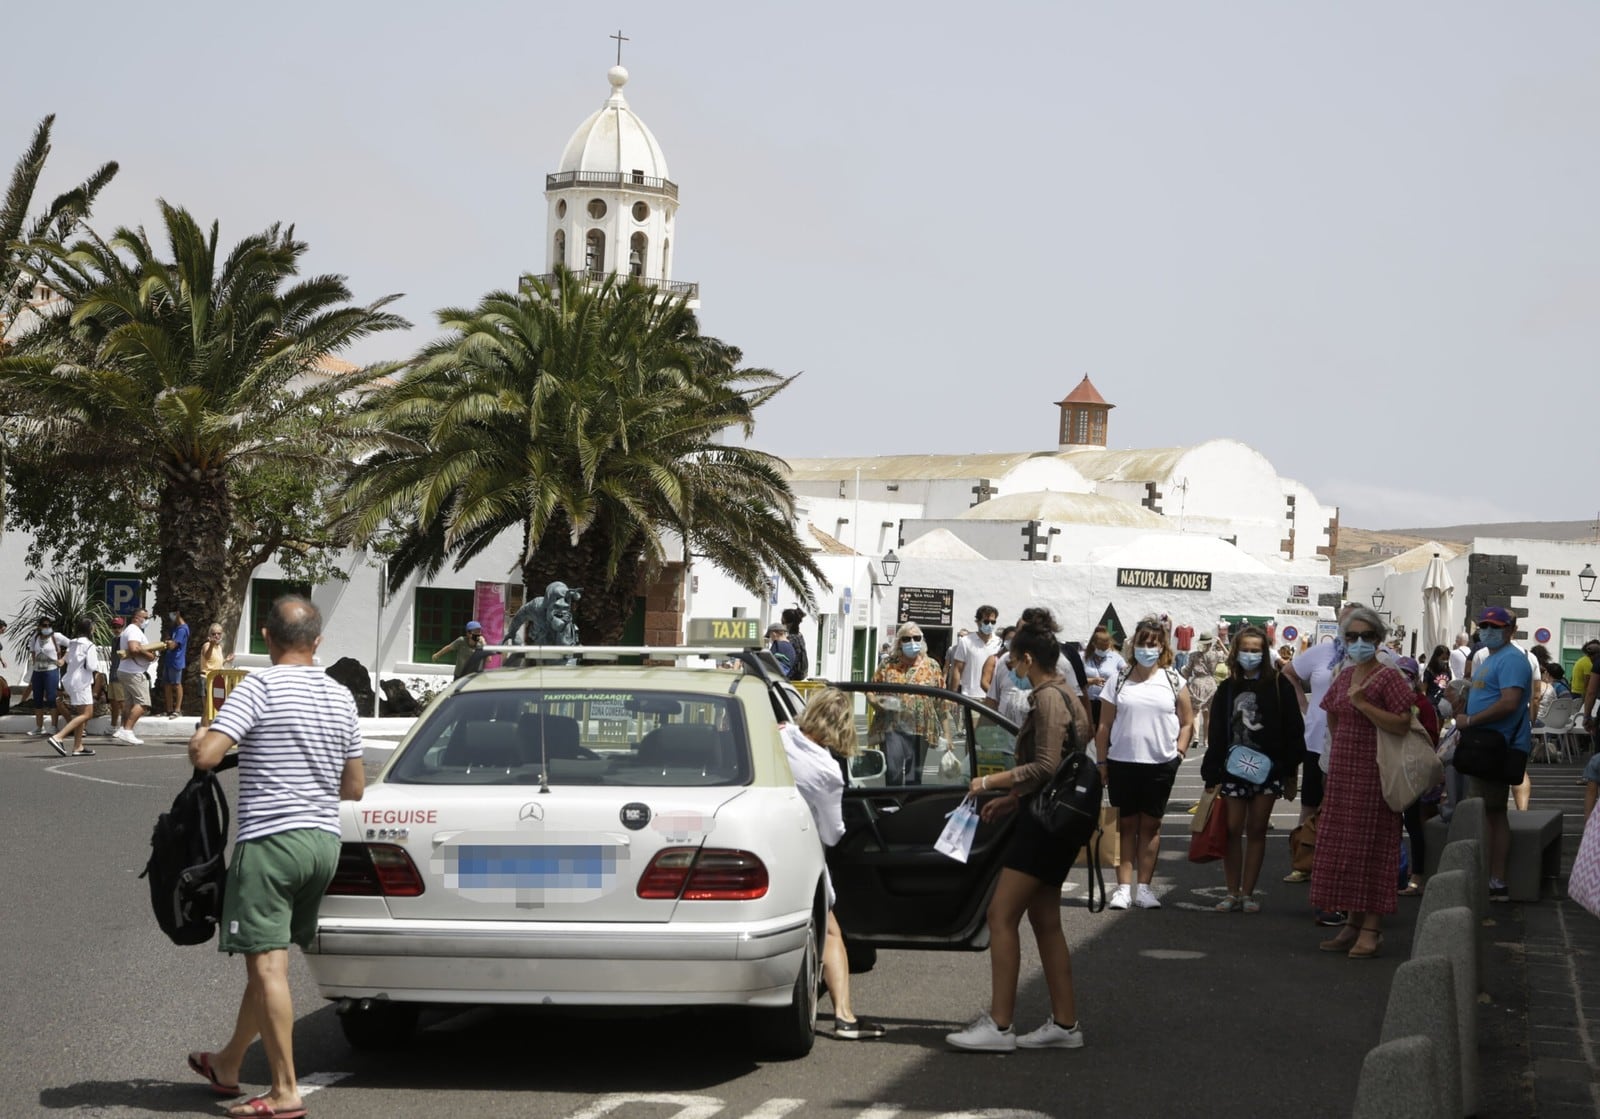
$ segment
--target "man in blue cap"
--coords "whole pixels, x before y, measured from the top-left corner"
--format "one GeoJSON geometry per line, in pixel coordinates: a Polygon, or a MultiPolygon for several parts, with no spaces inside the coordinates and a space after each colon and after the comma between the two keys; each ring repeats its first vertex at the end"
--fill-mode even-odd
{"type": "Polygon", "coordinates": [[[467,672],[474,656],[486,643],[480,622],[472,620],[466,623],[464,635],[458,637],[434,653],[431,659],[436,662],[448,654],[453,654],[455,663],[453,678],[458,678],[467,672]]]}
{"type": "MultiPolygon", "coordinates": [[[[1487,606],[1478,614],[1479,634],[1485,653],[1472,669],[1465,715],[1457,715],[1457,730],[1479,727],[1498,731],[1510,747],[1528,755],[1531,749],[1531,724],[1528,705],[1532,687],[1532,675],[1527,654],[1511,642],[1516,630],[1516,616],[1504,606],[1487,606]]],[[[1490,901],[1503,902],[1510,900],[1505,877],[1510,840],[1507,816],[1508,784],[1475,777],[1469,779],[1468,796],[1481,796],[1485,804],[1490,901]]]]}

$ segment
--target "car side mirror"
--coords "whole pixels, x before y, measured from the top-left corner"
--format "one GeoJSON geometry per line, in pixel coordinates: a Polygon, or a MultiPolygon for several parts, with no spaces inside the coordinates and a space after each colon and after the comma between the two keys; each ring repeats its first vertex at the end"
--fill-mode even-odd
{"type": "Polygon", "coordinates": [[[887,764],[886,756],[879,750],[864,750],[850,760],[850,773],[853,781],[864,783],[883,776],[886,772],[887,764]]]}

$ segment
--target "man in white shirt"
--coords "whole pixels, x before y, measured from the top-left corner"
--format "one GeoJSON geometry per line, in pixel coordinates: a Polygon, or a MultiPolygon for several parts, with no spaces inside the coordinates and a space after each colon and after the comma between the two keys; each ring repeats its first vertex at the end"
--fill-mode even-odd
{"type": "Polygon", "coordinates": [[[134,611],[119,640],[120,661],[117,671],[118,679],[123,688],[124,708],[123,724],[111,735],[115,740],[127,745],[142,745],[143,741],[135,736],[134,727],[150,705],[151,698],[148,668],[160,651],[160,644],[148,642],[142,626],[149,620],[149,611],[141,606],[134,611]]]}
{"type": "Polygon", "coordinates": [[[952,686],[965,695],[979,699],[984,698],[987,682],[984,678],[984,671],[991,657],[1000,651],[1001,641],[995,631],[998,612],[994,606],[982,605],[975,613],[976,631],[969,632],[958,641],[949,654],[949,670],[952,686]]]}
{"type": "Polygon", "coordinates": [[[1452,680],[1465,678],[1467,674],[1468,659],[1470,654],[1470,639],[1465,632],[1457,634],[1453,647],[1449,654],[1449,666],[1450,676],[1452,680]]]}

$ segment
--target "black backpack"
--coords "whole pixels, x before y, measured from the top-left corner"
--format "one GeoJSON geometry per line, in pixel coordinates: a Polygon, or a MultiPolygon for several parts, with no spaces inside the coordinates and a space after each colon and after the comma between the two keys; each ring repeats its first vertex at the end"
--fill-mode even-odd
{"type": "Polygon", "coordinates": [[[1088,907],[1093,913],[1105,909],[1106,893],[1099,858],[1103,786],[1097,765],[1077,743],[1075,730],[1069,721],[1061,760],[1051,780],[1033,796],[1027,808],[1042,829],[1063,845],[1076,851],[1088,847],[1088,907]],[[1097,907],[1095,897],[1098,883],[1100,901],[1097,907]]]}
{"type": "Polygon", "coordinates": [[[789,635],[788,640],[795,650],[796,658],[788,673],[788,678],[792,680],[804,680],[809,674],[809,660],[804,638],[797,632],[789,635]]]}
{"type": "Polygon", "coordinates": [[[226,847],[229,825],[228,800],[214,773],[237,766],[237,754],[228,754],[214,772],[196,769],[169,809],[158,817],[151,838],[152,853],[140,877],[149,879],[152,907],[159,927],[177,945],[193,945],[209,942],[220,922],[226,873],[226,847]]]}

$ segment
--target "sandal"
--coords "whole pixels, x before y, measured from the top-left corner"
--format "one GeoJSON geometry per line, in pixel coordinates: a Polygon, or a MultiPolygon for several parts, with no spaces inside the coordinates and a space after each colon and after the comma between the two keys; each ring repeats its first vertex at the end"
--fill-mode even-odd
{"type": "Polygon", "coordinates": [[[1252,894],[1244,897],[1242,903],[1242,911],[1246,914],[1256,914],[1260,912],[1261,908],[1261,904],[1252,894]]]}
{"type": "Polygon", "coordinates": [[[1347,953],[1347,959],[1371,959],[1380,956],[1383,942],[1383,933],[1375,929],[1362,929],[1357,938],[1357,946],[1351,948],[1347,953]],[[1372,948],[1364,950],[1359,947],[1361,937],[1371,935],[1374,939],[1372,948]]]}
{"type": "Polygon", "coordinates": [[[1216,912],[1224,913],[1240,911],[1243,903],[1240,897],[1232,895],[1228,895],[1221,901],[1216,904],[1214,908],[1216,912]]]}
{"type": "Polygon", "coordinates": [[[1347,952],[1355,943],[1359,939],[1360,927],[1354,923],[1347,921],[1337,936],[1319,943],[1318,950],[1326,952],[1347,952]],[[1346,930],[1357,930],[1351,935],[1345,936],[1346,930]]]}
{"type": "Polygon", "coordinates": [[[1398,896],[1420,896],[1423,892],[1423,885],[1415,880],[1411,880],[1405,887],[1397,891],[1398,896]]]}

